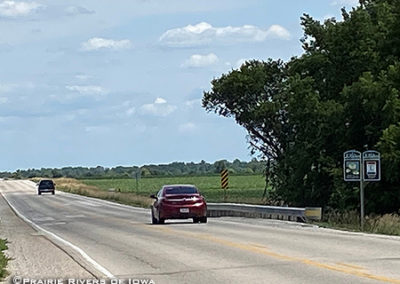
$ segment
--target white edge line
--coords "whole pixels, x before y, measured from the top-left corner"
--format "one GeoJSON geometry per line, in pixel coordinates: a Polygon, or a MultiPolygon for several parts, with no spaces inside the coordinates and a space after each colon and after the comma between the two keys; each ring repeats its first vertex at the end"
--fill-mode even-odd
{"type": "Polygon", "coordinates": [[[6,195],[2,194],[8,204],[19,217],[32,226],[38,230],[43,232],[47,234],[78,252],[82,257],[90,263],[99,271],[109,278],[115,278],[115,276],[105,268],[98,263],[88,255],[80,248],[73,244],[67,241],[55,234],[51,232],[44,229],[30,220],[19,212],[9,201],[5,196],[6,195]]]}

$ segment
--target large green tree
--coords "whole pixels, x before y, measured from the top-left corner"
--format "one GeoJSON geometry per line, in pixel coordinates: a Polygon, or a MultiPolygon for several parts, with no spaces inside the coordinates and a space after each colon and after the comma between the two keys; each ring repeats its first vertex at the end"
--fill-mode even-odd
{"type": "Polygon", "coordinates": [[[205,109],[226,116],[233,116],[238,123],[247,129],[251,146],[262,153],[265,158],[272,160],[271,181],[277,194],[289,203],[296,205],[329,205],[344,209],[357,206],[357,192],[353,183],[343,183],[341,165],[343,152],[349,149],[377,149],[382,152],[383,182],[370,184],[367,189],[368,209],[376,212],[394,210],[400,208],[400,187],[398,175],[400,171],[399,157],[400,85],[400,1],[388,0],[364,0],[350,12],[342,9],[342,20],[329,19],[322,23],[305,14],[300,20],[305,33],[302,41],[304,54],[287,62],[269,60],[265,62],[251,61],[213,81],[211,91],[204,93],[203,102],[205,109]]]}

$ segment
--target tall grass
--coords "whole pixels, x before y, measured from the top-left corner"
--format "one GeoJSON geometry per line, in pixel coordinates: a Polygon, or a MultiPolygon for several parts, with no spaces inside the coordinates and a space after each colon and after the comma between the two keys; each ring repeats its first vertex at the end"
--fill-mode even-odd
{"type": "Polygon", "coordinates": [[[7,241],[2,239],[0,239],[0,280],[4,279],[7,275],[8,274],[6,270],[7,263],[9,259],[4,255],[3,251],[6,250],[7,250],[7,244],[6,246],[7,241]]]}
{"type": "Polygon", "coordinates": [[[78,194],[90,197],[98,198],[113,201],[124,204],[143,207],[149,207],[152,202],[151,198],[144,196],[140,196],[134,193],[113,191],[112,192],[103,190],[95,186],[85,184],[77,180],[69,178],[59,178],[54,180],[56,184],[56,189],[61,190],[67,192],[78,194]]]}
{"type": "MultiPolygon", "coordinates": [[[[392,235],[400,235],[400,216],[394,213],[392,214],[378,215],[372,214],[365,217],[364,228],[364,232],[381,234],[392,235]]],[[[326,213],[324,218],[325,222],[324,225],[327,225],[329,227],[345,229],[353,231],[360,231],[360,216],[358,211],[355,210],[343,212],[332,210],[330,212],[326,213]]]]}

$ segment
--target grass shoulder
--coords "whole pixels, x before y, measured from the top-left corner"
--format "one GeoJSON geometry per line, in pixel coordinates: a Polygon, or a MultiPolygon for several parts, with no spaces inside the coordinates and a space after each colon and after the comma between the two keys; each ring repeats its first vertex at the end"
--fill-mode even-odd
{"type": "MultiPolygon", "coordinates": [[[[400,236],[400,215],[395,213],[391,214],[378,215],[373,214],[366,216],[364,225],[364,229],[362,232],[368,233],[400,236]]],[[[321,227],[329,228],[347,231],[356,232],[361,232],[360,226],[359,215],[358,211],[352,210],[354,211],[338,212],[330,212],[324,217],[324,221],[315,223],[317,225],[321,227]]]]}
{"type": "Polygon", "coordinates": [[[9,260],[4,253],[5,250],[7,250],[7,241],[3,239],[0,239],[0,280],[4,279],[8,274],[6,269],[8,261],[9,260]]]}

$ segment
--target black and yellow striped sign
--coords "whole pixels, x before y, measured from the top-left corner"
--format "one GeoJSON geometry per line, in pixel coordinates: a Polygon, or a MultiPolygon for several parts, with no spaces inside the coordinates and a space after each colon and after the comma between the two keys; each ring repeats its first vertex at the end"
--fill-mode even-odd
{"type": "Polygon", "coordinates": [[[228,169],[227,171],[226,169],[221,171],[221,188],[223,189],[227,189],[228,187],[228,169]]]}

